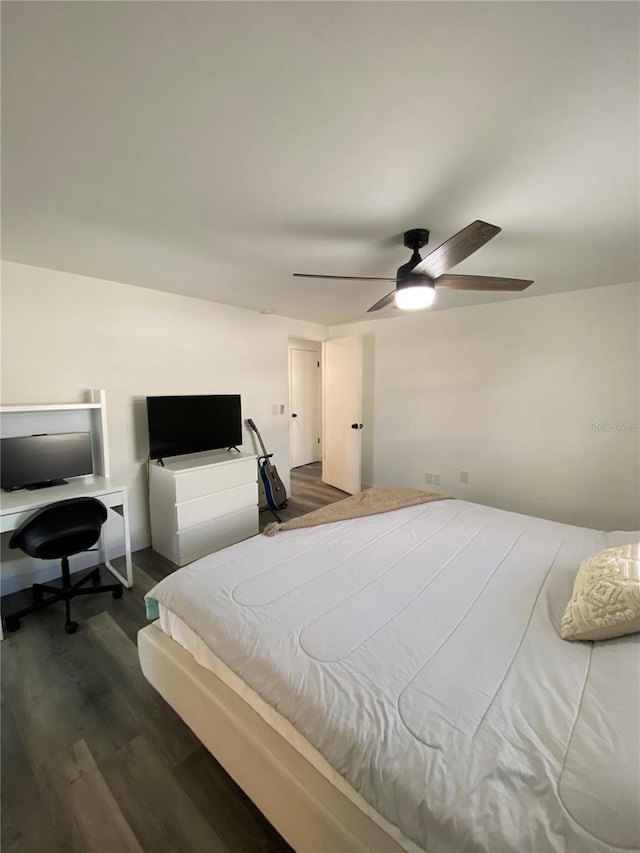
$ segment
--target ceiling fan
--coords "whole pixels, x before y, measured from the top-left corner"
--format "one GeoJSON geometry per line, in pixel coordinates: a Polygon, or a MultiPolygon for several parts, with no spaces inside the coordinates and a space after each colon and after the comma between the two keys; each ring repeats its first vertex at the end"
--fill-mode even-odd
{"type": "Polygon", "coordinates": [[[368,276],[341,276],[293,273],[296,277],[395,282],[396,288],[369,308],[368,312],[379,310],[395,302],[396,307],[406,310],[414,310],[428,307],[433,303],[436,289],[447,289],[494,292],[515,292],[523,290],[533,283],[529,280],[469,275],[451,275],[447,272],[480,248],[500,232],[501,228],[480,220],[476,220],[436,248],[423,259],[418,251],[429,241],[429,231],[425,229],[412,229],[404,232],[404,245],[413,252],[409,261],[398,269],[395,278],[384,278],[368,276]]]}

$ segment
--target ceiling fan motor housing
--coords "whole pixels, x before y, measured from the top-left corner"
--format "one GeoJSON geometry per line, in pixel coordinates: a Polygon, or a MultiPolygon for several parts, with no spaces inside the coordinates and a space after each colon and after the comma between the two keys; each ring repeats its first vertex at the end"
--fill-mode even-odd
{"type": "Polygon", "coordinates": [[[405,286],[414,286],[418,284],[425,284],[432,283],[432,280],[426,281],[426,276],[422,275],[412,275],[411,272],[416,265],[420,263],[422,259],[418,250],[428,243],[429,235],[429,231],[425,229],[412,229],[404,232],[404,245],[408,248],[412,249],[412,256],[409,261],[398,268],[396,276],[397,287],[405,286]]]}
{"type": "Polygon", "coordinates": [[[435,287],[435,280],[425,274],[413,274],[409,271],[403,272],[403,266],[398,271],[398,275],[396,285],[396,290],[398,290],[409,287],[435,287]]]}
{"type": "Polygon", "coordinates": [[[428,244],[429,238],[429,230],[419,228],[409,230],[404,233],[404,246],[415,251],[428,244]]]}

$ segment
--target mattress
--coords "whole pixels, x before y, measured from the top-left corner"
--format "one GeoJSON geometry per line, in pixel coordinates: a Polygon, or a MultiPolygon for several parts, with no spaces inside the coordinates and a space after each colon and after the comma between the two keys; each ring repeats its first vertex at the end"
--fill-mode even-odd
{"type": "Polygon", "coordinates": [[[575,853],[639,849],[640,733],[640,640],[637,635],[603,643],[568,644],[559,638],[559,626],[580,560],[604,548],[637,540],[638,534],[592,531],[452,500],[324,526],[254,538],[203,559],[164,579],[147,596],[162,607],[163,626],[179,643],[195,636],[209,651],[297,734],[363,802],[413,844],[427,851],[563,851],[575,853]]]}
{"type": "Polygon", "coordinates": [[[265,701],[214,654],[193,630],[179,617],[159,604],[158,620],[155,624],[169,637],[190,653],[197,663],[214,674],[230,688],[290,745],[358,808],[409,853],[420,853],[420,848],[409,840],[394,826],[377,813],[328,763],[324,758],[294,726],[265,701]]]}

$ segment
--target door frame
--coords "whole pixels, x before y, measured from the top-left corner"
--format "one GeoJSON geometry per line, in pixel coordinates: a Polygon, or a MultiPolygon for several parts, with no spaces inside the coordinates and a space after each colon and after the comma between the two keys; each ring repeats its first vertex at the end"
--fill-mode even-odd
{"type": "Polygon", "coordinates": [[[318,373],[319,418],[318,431],[320,440],[318,453],[319,457],[318,461],[322,463],[324,448],[324,437],[323,432],[324,422],[323,375],[322,354],[323,340],[302,338],[297,336],[289,336],[288,343],[288,371],[289,393],[289,471],[293,466],[293,442],[292,433],[293,425],[291,416],[293,412],[292,389],[291,350],[300,349],[313,352],[316,356],[319,364],[318,373]]]}

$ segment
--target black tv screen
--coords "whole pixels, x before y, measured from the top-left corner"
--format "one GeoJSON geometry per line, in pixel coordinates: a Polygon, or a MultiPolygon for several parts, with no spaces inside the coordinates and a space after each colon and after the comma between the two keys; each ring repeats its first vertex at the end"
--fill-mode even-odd
{"type": "Polygon", "coordinates": [[[2,489],[7,490],[22,488],[39,488],[45,486],[64,484],[67,477],[75,477],[93,473],[92,457],[90,436],[88,432],[36,435],[1,439],[0,480],[2,489]]]}
{"type": "Polygon", "coordinates": [[[150,452],[150,458],[155,459],[209,450],[235,447],[242,443],[241,395],[188,395],[184,396],[159,396],[147,397],[147,410],[150,452]]]}

